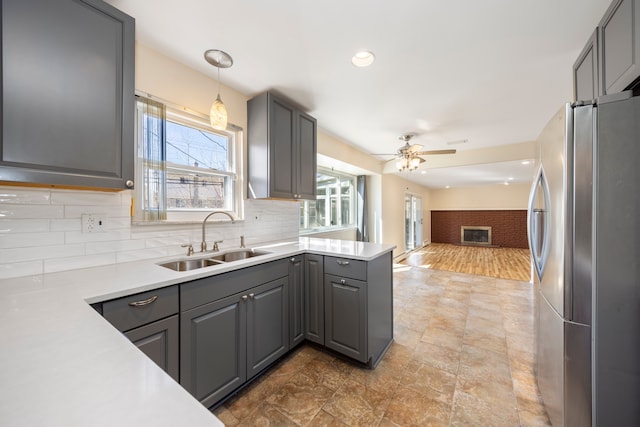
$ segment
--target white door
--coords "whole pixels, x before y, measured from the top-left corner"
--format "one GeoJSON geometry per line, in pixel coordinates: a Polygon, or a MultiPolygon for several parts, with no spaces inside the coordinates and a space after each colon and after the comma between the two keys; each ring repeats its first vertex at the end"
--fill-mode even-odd
{"type": "Polygon", "coordinates": [[[405,245],[407,251],[413,250],[421,246],[422,246],[422,199],[418,196],[407,194],[405,197],[405,245]]]}

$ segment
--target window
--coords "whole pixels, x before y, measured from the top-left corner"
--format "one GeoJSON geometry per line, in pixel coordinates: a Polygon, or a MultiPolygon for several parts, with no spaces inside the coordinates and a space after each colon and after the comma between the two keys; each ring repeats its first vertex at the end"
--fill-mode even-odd
{"type": "Polygon", "coordinates": [[[356,177],[322,168],[318,168],[317,177],[317,193],[316,200],[305,200],[300,203],[300,230],[323,230],[331,228],[341,228],[355,225],[356,213],[356,177]]]}
{"type": "Polygon", "coordinates": [[[241,135],[241,131],[219,131],[211,128],[207,117],[168,106],[139,97],[138,104],[138,173],[136,190],[137,198],[142,206],[136,207],[136,220],[201,220],[204,212],[215,210],[232,211],[236,217],[240,217],[238,202],[240,191],[236,168],[236,144],[241,135]],[[144,213],[153,212],[149,216],[144,213]]]}

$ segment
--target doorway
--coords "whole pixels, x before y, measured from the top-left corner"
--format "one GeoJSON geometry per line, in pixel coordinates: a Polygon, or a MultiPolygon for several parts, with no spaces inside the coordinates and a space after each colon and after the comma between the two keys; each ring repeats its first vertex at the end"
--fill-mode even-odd
{"type": "Polygon", "coordinates": [[[410,251],[422,246],[423,242],[422,223],[423,225],[422,210],[422,198],[411,194],[405,194],[405,243],[406,251],[410,251]]]}

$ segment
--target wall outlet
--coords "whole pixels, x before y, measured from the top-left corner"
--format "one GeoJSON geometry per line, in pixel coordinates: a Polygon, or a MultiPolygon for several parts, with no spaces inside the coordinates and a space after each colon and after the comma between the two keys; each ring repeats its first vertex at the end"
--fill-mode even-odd
{"type": "Polygon", "coordinates": [[[85,233],[106,232],[106,218],[107,218],[105,214],[82,214],[82,232],[85,233]]]}

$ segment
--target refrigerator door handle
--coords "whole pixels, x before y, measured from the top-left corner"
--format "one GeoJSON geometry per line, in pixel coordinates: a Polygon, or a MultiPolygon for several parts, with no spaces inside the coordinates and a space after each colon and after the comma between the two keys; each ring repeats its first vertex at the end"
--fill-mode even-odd
{"type": "Polygon", "coordinates": [[[550,198],[549,189],[542,164],[538,170],[535,177],[530,194],[528,209],[528,238],[534,266],[538,279],[542,279],[549,251],[549,224],[547,216],[550,198]]]}

